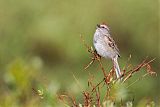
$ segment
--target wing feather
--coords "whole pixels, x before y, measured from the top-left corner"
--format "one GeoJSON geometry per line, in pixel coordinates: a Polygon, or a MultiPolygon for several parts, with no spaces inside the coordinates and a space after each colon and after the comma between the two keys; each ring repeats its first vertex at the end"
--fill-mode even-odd
{"type": "Polygon", "coordinates": [[[115,50],[115,53],[119,56],[120,56],[118,47],[117,46],[115,43],[115,42],[111,36],[106,35],[104,38],[105,42],[107,43],[109,47],[113,49],[114,52],[115,50]]]}

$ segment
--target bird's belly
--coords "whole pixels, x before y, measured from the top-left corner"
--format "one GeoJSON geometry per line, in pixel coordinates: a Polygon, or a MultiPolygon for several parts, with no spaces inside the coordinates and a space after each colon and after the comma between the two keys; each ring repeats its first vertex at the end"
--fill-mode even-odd
{"type": "Polygon", "coordinates": [[[111,59],[115,57],[116,55],[116,53],[109,47],[105,45],[107,44],[103,44],[103,42],[98,43],[100,42],[98,42],[94,44],[96,50],[99,55],[105,58],[111,58],[111,59]]]}

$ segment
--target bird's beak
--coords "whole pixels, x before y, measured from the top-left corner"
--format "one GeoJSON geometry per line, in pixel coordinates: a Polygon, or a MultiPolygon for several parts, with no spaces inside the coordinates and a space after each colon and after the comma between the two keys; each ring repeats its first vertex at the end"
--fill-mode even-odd
{"type": "Polygon", "coordinates": [[[100,28],[100,26],[101,25],[97,24],[97,28],[100,28]]]}

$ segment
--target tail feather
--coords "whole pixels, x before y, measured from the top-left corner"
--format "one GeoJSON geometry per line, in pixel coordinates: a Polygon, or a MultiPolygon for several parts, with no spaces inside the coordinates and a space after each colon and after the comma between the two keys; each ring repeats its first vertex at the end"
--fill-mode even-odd
{"type": "Polygon", "coordinates": [[[120,78],[121,74],[121,73],[117,59],[117,57],[113,58],[114,70],[115,68],[117,78],[120,78]]]}

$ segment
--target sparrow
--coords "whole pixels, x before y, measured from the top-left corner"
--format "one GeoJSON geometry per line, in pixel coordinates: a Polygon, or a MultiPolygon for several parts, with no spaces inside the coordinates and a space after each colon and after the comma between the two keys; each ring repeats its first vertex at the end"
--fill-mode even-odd
{"type": "Polygon", "coordinates": [[[94,46],[97,53],[99,55],[102,57],[104,57],[106,59],[108,58],[112,60],[114,66],[113,66],[116,73],[116,77],[119,78],[121,77],[121,73],[117,59],[118,59],[119,56],[120,58],[119,49],[117,48],[117,44],[116,46],[115,42],[111,36],[109,27],[105,24],[104,23],[102,24],[97,24],[96,30],[94,34],[93,41],[94,46]]]}

